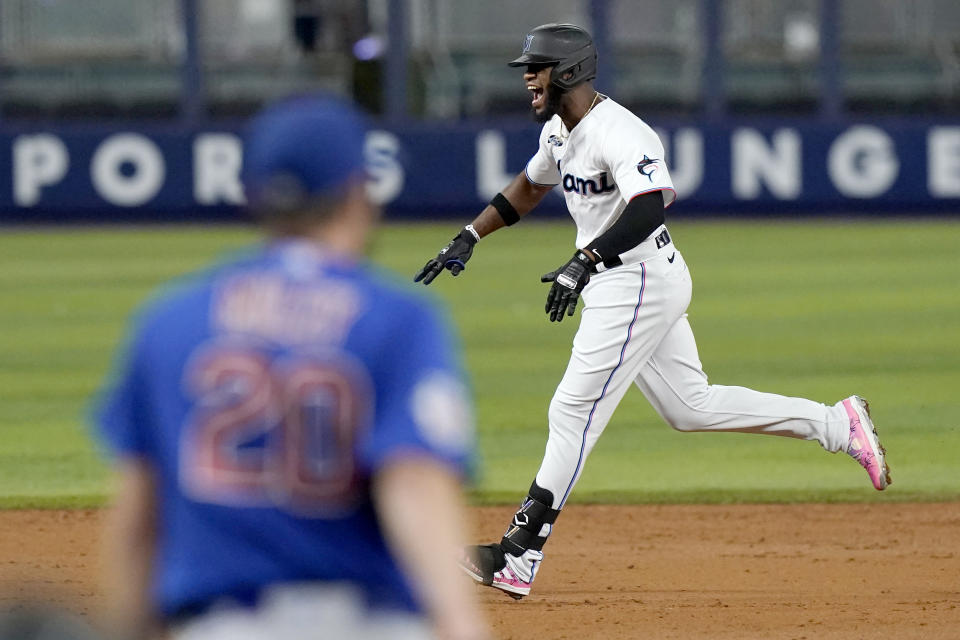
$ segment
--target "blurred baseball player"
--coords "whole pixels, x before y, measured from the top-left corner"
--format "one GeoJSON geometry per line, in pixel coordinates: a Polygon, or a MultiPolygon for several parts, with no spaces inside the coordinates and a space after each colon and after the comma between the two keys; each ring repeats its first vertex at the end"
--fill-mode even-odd
{"type": "Polygon", "coordinates": [[[552,322],[573,314],[582,293],[584,308],[569,363],[548,409],[549,435],[542,464],[528,493],[499,543],[468,548],[461,565],[472,578],[519,598],[528,594],[543,556],[542,549],[583,468],[584,463],[627,389],[634,383],[668,424],[681,431],[729,431],[772,434],[817,441],[829,452],[845,451],[865,467],[875,488],[882,491],[890,482],[889,473],[865,401],[854,395],[832,406],[735,387],[708,384],[686,314],[691,295],[691,278],[683,257],[664,224],[664,209],[676,199],[660,139],[644,121],[593,88],[598,56],[589,33],[573,24],[546,24],[527,34],[521,56],[508,64],[522,68],[535,119],[544,123],[537,151],[520,174],[414,278],[428,285],[444,268],[460,274],[481,238],[525,216],[551,189],[559,185],[577,228],[576,251],[564,264],[541,278],[551,284],[545,308],[552,322]]]}
{"type": "Polygon", "coordinates": [[[155,620],[177,639],[410,638],[477,639],[488,636],[457,564],[463,519],[459,481],[472,450],[472,413],[446,321],[429,303],[383,278],[361,258],[379,214],[366,198],[362,119],[349,105],[317,95],[279,103],[254,119],[245,147],[244,183],[252,206],[268,237],[264,246],[169,289],[139,315],[117,377],[102,400],[98,415],[100,433],[117,457],[118,492],[108,531],[109,599],[118,629],[137,637],[155,620]]]}

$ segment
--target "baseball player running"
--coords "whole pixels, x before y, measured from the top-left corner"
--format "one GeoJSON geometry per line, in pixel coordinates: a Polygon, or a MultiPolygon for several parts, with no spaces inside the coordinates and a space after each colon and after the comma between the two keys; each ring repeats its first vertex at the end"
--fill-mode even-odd
{"type": "Polygon", "coordinates": [[[543,556],[543,547],[594,446],[629,386],[634,383],[666,422],[680,431],[730,431],[778,435],[816,441],[829,452],[845,451],[865,468],[876,490],[884,490],[891,478],[865,400],[853,395],[829,407],[817,402],[708,383],[686,313],[691,295],[691,278],[683,257],[664,223],[664,210],[676,199],[660,139],[646,123],[593,87],[598,56],[589,33],[572,24],[545,24],[528,32],[521,53],[509,66],[521,67],[535,118],[544,124],[536,152],[521,173],[433,259],[429,260],[414,279],[428,285],[446,268],[454,276],[462,271],[482,237],[516,222],[536,206],[550,189],[560,185],[577,228],[576,251],[567,261],[541,279],[550,284],[545,310],[552,322],[573,315],[580,296],[585,301],[569,364],[548,408],[549,434],[542,463],[527,495],[499,543],[468,548],[460,564],[473,579],[519,598],[528,595],[543,556]]]}
{"type": "Polygon", "coordinates": [[[98,417],[101,435],[118,458],[118,493],[108,529],[109,599],[117,630],[139,639],[155,621],[178,640],[281,640],[325,638],[480,640],[489,636],[454,559],[462,543],[460,480],[472,447],[472,417],[447,325],[432,305],[391,283],[363,262],[362,253],[379,215],[364,193],[363,122],[350,106],[326,97],[306,97],[279,103],[254,120],[245,147],[244,185],[269,241],[261,247],[172,288],[141,312],[117,377],[102,402],[98,417]]]}

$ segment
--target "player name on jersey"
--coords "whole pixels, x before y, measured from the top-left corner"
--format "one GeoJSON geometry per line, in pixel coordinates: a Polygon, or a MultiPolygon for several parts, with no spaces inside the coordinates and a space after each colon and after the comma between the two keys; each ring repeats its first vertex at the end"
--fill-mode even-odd
{"type": "Polygon", "coordinates": [[[233,279],[223,288],[214,304],[212,316],[216,328],[223,331],[256,337],[281,344],[295,344],[318,343],[332,345],[340,343],[356,317],[360,305],[354,288],[335,282],[325,282],[320,286],[299,286],[272,275],[255,274],[233,279]]]}

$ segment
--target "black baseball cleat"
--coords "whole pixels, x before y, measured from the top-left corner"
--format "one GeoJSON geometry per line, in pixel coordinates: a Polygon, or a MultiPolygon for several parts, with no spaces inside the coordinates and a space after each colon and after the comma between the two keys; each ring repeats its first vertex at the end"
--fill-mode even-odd
{"type": "Polygon", "coordinates": [[[459,561],[460,568],[478,583],[501,590],[511,597],[518,600],[529,594],[531,583],[524,581],[515,574],[507,564],[505,553],[497,542],[493,544],[469,546],[463,549],[459,561]]]}

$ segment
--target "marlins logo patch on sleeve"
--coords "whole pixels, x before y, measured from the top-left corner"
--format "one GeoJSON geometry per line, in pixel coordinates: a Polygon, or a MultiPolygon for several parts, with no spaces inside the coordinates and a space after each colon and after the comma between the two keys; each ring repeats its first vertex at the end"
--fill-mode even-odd
{"type": "Polygon", "coordinates": [[[648,178],[652,182],[654,173],[658,168],[657,164],[660,160],[655,158],[651,159],[645,154],[643,160],[637,163],[637,169],[640,174],[648,178]]]}

